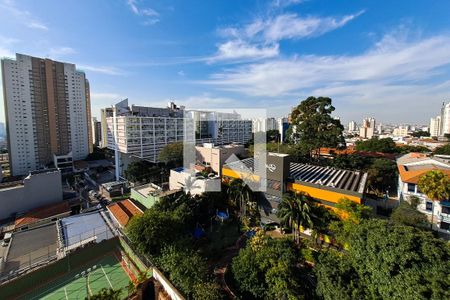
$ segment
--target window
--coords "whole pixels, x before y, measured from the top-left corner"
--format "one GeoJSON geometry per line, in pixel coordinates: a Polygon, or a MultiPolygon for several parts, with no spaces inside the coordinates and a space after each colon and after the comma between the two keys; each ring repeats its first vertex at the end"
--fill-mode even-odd
{"type": "Polygon", "coordinates": [[[445,214],[450,214],[450,207],[446,206],[442,206],[442,213],[445,214]]]}
{"type": "Polygon", "coordinates": [[[426,210],[431,212],[432,210],[433,205],[431,201],[427,201],[426,204],[426,210]]]}
{"type": "Polygon", "coordinates": [[[415,191],[415,184],[408,183],[408,192],[414,193],[415,191]]]}
{"type": "Polygon", "coordinates": [[[441,229],[450,230],[450,223],[442,222],[441,221],[440,226],[441,229]]]}

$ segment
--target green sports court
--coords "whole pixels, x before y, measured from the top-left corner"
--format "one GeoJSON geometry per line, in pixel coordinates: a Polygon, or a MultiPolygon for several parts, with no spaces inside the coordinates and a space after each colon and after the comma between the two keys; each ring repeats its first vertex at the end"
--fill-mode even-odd
{"type": "Polygon", "coordinates": [[[103,288],[107,288],[122,289],[121,296],[122,294],[124,299],[127,295],[127,287],[131,279],[119,261],[118,254],[113,253],[109,253],[82,266],[76,268],[52,281],[34,289],[30,292],[20,296],[19,299],[46,299],[50,300],[63,299],[85,299],[88,293],[91,295],[95,294],[103,288]]]}

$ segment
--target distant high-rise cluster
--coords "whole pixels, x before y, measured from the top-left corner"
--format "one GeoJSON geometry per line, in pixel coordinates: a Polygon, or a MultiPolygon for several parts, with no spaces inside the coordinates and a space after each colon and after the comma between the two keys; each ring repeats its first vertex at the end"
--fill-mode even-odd
{"type": "Polygon", "coordinates": [[[57,166],[59,156],[63,156],[65,161],[69,159],[77,160],[84,159],[92,150],[92,138],[89,84],[84,73],[76,69],[74,64],[59,62],[48,59],[34,57],[20,54],[16,54],[16,59],[5,59],[1,61],[3,77],[3,86],[7,132],[11,171],[11,175],[23,175],[31,171],[44,168],[53,163],[57,166]]]}
{"type": "Polygon", "coordinates": [[[450,134],[450,102],[447,104],[444,102],[442,106],[440,114],[435,117],[432,117],[430,120],[429,132],[432,137],[436,137],[443,136],[447,134],[450,134]]]}

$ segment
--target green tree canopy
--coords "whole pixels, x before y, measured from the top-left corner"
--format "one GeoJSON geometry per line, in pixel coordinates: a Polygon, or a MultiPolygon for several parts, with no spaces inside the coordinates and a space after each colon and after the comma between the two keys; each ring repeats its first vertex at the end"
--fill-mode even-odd
{"type": "Polygon", "coordinates": [[[396,188],[397,172],[397,166],[395,162],[387,159],[382,158],[374,159],[372,164],[367,171],[368,173],[368,187],[377,194],[380,195],[384,194],[389,188],[390,193],[396,188]]]}
{"type": "Polygon", "coordinates": [[[419,230],[413,227],[396,225],[384,220],[371,220],[364,221],[354,226],[350,232],[348,242],[350,247],[344,254],[333,251],[326,252],[319,256],[315,269],[317,277],[317,293],[326,300],[331,299],[446,299],[450,299],[450,284],[448,273],[450,266],[450,251],[449,246],[445,241],[435,238],[428,232],[419,230]]]}
{"type": "Polygon", "coordinates": [[[439,170],[432,170],[427,173],[420,178],[418,184],[419,189],[420,188],[421,192],[425,194],[429,198],[433,200],[441,201],[446,200],[450,198],[450,179],[448,175],[439,170]]]}
{"type": "Polygon", "coordinates": [[[182,164],[183,162],[183,143],[179,142],[175,142],[177,143],[172,143],[168,144],[163,148],[159,154],[159,160],[167,165],[171,166],[177,166],[182,164]]]}
{"type": "Polygon", "coordinates": [[[402,201],[398,207],[394,209],[392,213],[390,218],[394,223],[421,228],[429,228],[429,223],[425,215],[419,211],[406,201],[402,201]]]}
{"type": "Polygon", "coordinates": [[[169,274],[170,279],[173,284],[182,291],[185,295],[189,295],[193,293],[196,285],[207,282],[208,266],[205,260],[199,254],[192,250],[188,249],[180,249],[174,246],[168,246],[162,250],[160,258],[158,260],[158,264],[162,270],[169,274]]]}
{"type": "Polygon", "coordinates": [[[384,138],[380,139],[376,138],[373,138],[368,140],[362,141],[357,141],[356,144],[356,150],[361,151],[374,152],[393,153],[397,153],[398,151],[394,141],[390,138],[384,138]]]}
{"type": "Polygon", "coordinates": [[[417,131],[412,133],[412,136],[415,137],[429,137],[430,135],[431,134],[427,131],[424,131],[420,130],[422,131],[417,131]]]}
{"type": "Polygon", "coordinates": [[[173,214],[169,212],[160,211],[151,207],[150,209],[146,210],[142,216],[132,218],[127,226],[127,235],[140,252],[150,255],[158,255],[163,247],[174,242],[182,234],[184,229],[180,220],[173,214]]]}
{"type": "Polygon", "coordinates": [[[301,102],[298,106],[294,108],[291,114],[292,124],[296,126],[296,130],[291,130],[292,134],[298,136],[295,139],[307,146],[311,157],[314,153],[318,154],[319,149],[322,147],[345,147],[345,141],[343,135],[344,128],[339,120],[332,117],[331,114],[335,109],[330,98],[326,97],[320,97],[316,98],[311,96],[301,102]]]}
{"type": "Polygon", "coordinates": [[[95,294],[94,294],[89,297],[84,298],[86,299],[93,300],[118,300],[122,298],[120,295],[121,293],[121,289],[115,289],[111,288],[107,289],[108,288],[103,288],[95,294]]]}
{"type": "Polygon", "coordinates": [[[450,144],[448,144],[443,146],[442,146],[435,149],[434,154],[445,155],[450,155],[450,144]]]}
{"type": "Polygon", "coordinates": [[[149,162],[142,160],[138,160],[140,161],[135,161],[130,163],[124,173],[126,179],[133,182],[145,183],[150,182],[160,182],[163,174],[161,174],[162,170],[158,167],[154,165],[149,162]]]}
{"type": "Polygon", "coordinates": [[[240,250],[239,255],[234,258],[231,267],[236,284],[243,297],[248,294],[257,299],[294,299],[309,298],[313,296],[314,292],[311,285],[312,281],[309,270],[300,266],[302,259],[293,241],[286,239],[273,239],[269,238],[263,234],[256,238],[254,237],[246,247],[240,250]]]}

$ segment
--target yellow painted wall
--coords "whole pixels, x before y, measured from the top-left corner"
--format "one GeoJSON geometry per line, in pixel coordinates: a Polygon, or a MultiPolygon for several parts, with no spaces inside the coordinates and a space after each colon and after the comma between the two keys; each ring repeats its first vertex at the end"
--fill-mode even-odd
{"type": "Polygon", "coordinates": [[[328,201],[334,203],[338,203],[340,199],[344,198],[344,197],[359,204],[363,203],[362,202],[360,197],[355,196],[337,192],[327,190],[308,186],[297,183],[288,183],[287,190],[295,192],[304,192],[308,194],[312,197],[317,199],[322,200],[328,201]]]}
{"type": "Polygon", "coordinates": [[[259,182],[260,178],[259,176],[243,172],[239,172],[226,168],[222,168],[222,175],[234,178],[247,179],[249,179],[256,182],[259,182]]]}

